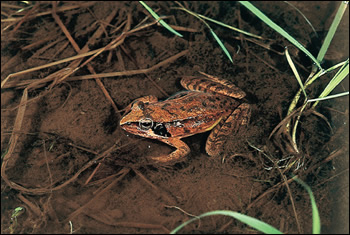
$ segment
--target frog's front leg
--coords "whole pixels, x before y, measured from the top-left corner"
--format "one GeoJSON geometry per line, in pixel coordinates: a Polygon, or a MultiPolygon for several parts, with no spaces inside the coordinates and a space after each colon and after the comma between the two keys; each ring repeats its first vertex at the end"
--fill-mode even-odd
{"type": "Polygon", "coordinates": [[[220,154],[222,147],[225,142],[226,138],[228,135],[237,133],[241,127],[247,125],[249,122],[250,116],[251,114],[250,105],[246,103],[243,103],[236,108],[226,120],[221,120],[219,124],[212,130],[207,140],[206,145],[206,151],[209,156],[217,156],[220,154]]]}
{"type": "Polygon", "coordinates": [[[184,157],[190,152],[190,149],[187,144],[178,138],[168,138],[164,139],[158,139],[161,141],[176,148],[177,149],[168,155],[161,156],[157,157],[151,157],[155,162],[160,163],[166,164],[170,163],[174,163],[181,160],[184,157]]]}

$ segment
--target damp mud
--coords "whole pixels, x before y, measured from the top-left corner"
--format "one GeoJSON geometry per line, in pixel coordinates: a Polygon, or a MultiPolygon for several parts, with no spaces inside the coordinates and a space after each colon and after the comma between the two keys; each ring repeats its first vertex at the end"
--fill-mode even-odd
{"type": "MultiPolygon", "coordinates": [[[[1,152],[2,156],[1,181],[1,233],[168,233],[182,223],[203,213],[215,210],[230,210],[248,215],[263,221],[286,233],[312,233],[312,215],[310,199],[305,189],[290,178],[295,174],[310,186],[317,202],[323,233],[348,233],[349,199],[349,96],[320,102],[314,111],[308,109],[301,115],[296,133],[297,153],[292,145],[284,122],[289,106],[300,87],[288,63],[284,52],[286,46],[304,82],[312,70],[312,61],[280,35],[262,22],[238,2],[183,2],[184,8],[262,37],[263,41],[211,23],[207,22],[223,43],[232,57],[233,63],[229,60],[203,22],[184,11],[174,2],[145,2],[183,37],[176,36],[156,22],[139,2],[61,2],[57,5],[47,2],[38,2],[31,6],[2,1],[1,80],[6,81],[1,91],[1,152]],[[181,139],[192,149],[183,161],[168,167],[150,163],[150,157],[168,154],[176,149],[159,141],[136,136],[122,130],[119,125],[124,109],[137,98],[152,95],[161,100],[183,90],[180,81],[183,76],[200,76],[199,71],[228,80],[247,93],[244,101],[251,105],[251,118],[247,127],[226,139],[221,156],[213,158],[206,154],[205,145],[209,132],[181,139]],[[14,217],[12,213],[17,208],[22,208],[24,212],[14,217]],[[61,60],[82,55],[66,61],[61,60]],[[25,11],[16,13],[22,7],[25,11]]],[[[253,4],[316,55],[341,2],[290,2],[293,6],[283,2],[253,2],[253,4]],[[304,16],[310,21],[314,29],[307,23],[304,16]]],[[[180,233],[257,233],[252,228],[230,217],[224,216],[211,216],[192,223],[181,230],[180,233]]],[[[347,59],[349,55],[349,12],[348,8],[322,65],[326,69],[347,59]]],[[[307,89],[308,96],[316,99],[336,72],[324,76],[307,89]]],[[[335,94],[350,90],[347,77],[331,94],[335,94]]],[[[297,114],[290,119],[295,122],[297,114]]]]}

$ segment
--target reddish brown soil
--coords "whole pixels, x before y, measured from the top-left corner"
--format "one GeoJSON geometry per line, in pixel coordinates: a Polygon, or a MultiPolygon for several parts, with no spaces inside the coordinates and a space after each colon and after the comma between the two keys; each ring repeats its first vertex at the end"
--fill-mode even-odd
{"type": "MultiPolygon", "coordinates": [[[[167,168],[149,164],[149,157],[167,153],[174,149],[159,142],[127,134],[119,126],[120,117],[102,91],[95,79],[63,81],[47,92],[50,83],[29,91],[29,99],[38,98],[27,104],[17,144],[2,174],[1,189],[1,233],[9,233],[13,208],[21,206],[27,210],[17,218],[16,233],[69,233],[72,225],[75,233],[165,233],[194,216],[213,210],[231,210],[247,214],[270,224],[286,233],[312,232],[312,221],[310,200],[305,190],[295,182],[289,184],[290,194],[285,186],[272,188],[283,181],[278,170],[266,170],[267,164],[271,165],[261,152],[249,146],[248,142],[276,160],[291,155],[280,136],[268,137],[272,131],[286,115],[290,103],[299,87],[285,57],[249,41],[247,37],[210,23],[233,57],[233,64],[229,61],[204,24],[194,17],[180,10],[171,9],[177,5],[173,2],[147,3],[162,16],[170,16],[166,21],[171,24],[197,30],[194,32],[178,31],[183,34],[183,38],[174,35],[161,26],[153,25],[128,36],[120,47],[100,54],[89,63],[97,74],[151,67],[187,49],[185,55],[146,74],[101,78],[102,83],[120,111],[136,98],[152,94],[162,100],[182,89],[179,83],[182,76],[195,76],[201,71],[232,81],[248,94],[246,101],[252,105],[252,117],[248,127],[236,135],[229,136],[223,150],[222,158],[210,158],[205,152],[204,147],[208,132],[183,139],[192,150],[185,160],[167,168]],[[104,152],[108,153],[84,169],[83,166],[104,152]],[[289,196],[293,196],[297,219],[289,196]],[[98,166],[91,180],[85,183],[98,166]]],[[[348,233],[349,173],[348,156],[349,133],[348,96],[320,103],[316,110],[327,118],[332,128],[319,116],[307,112],[301,117],[297,138],[301,154],[305,156],[304,168],[284,172],[287,178],[296,173],[312,188],[320,213],[323,232],[348,233]]],[[[1,81],[10,74],[70,57],[77,54],[50,13],[42,16],[26,18],[17,29],[18,22],[5,30],[12,22],[2,22],[1,53],[1,81]]],[[[131,15],[131,30],[149,14],[138,2],[92,2],[73,9],[62,11],[57,14],[81,49],[98,28],[103,25],[103,34],[89,46],[90,50],[102,48],[120,35],[121,30],[113,31],[131,15]],[[114,10],[114,15],[109,26],[104,23],[114,10]]],[[[300,14],[285,2],[255,2],[254,4],[316,55],[324,37],[340,2],[294,2],[316,29],[318,38],[300,14]]],[[[302,77],[306,79],[311,70],[311,61],[287,41],[259,20],[237,2],[189,2],[184,5],[195,12],[272,40],[263,42],[282,52],[287,45],[302,77]]],[[[2,157],[7,151],[23,90],[18,84],[23,80],[40,79],[68,66],[69,62],[14,77],[7,82],[14,87],[3,88],[1,94],[1,145],[2,157]]],[[[251,228],[229,217],[211,216],[187,226],[180,232],[193,233],[256,233],[251,228]]],[[[323,66],[327,68],[349,57],[349,16],[347,10],[323,66]]],[[[332,73],[315,82],[307,91],[310,97],[317,97],[331,78],[332,73]]],[[[334,93],[349,91],[348,78],[337,87],[334,93]]],[[[42,2],[34,12],[51,11],[52,4],[42,2]]],[[[85,65],[72,76],[91,74],[85,65]]],[[[84,3],[62,2],[57,8],[84,3]]],[[[12,14],[14,10],[2,5],[2,11],[12,14]]],[[[9,18],[2,14],[2,19],[9,18]]]]}

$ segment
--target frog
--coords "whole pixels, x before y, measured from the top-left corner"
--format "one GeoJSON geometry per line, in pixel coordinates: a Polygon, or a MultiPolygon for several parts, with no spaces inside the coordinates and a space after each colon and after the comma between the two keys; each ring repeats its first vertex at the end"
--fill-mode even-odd
{"type": "Polygon", "coordinates": [[[194,135],[210,131],[210,133],[206,141],[205,150],[209,156],[214,157],[221,154],[223,146],[226,141],[228,135],[236,133],[248,125],[251,114],[250,104],[241,101],[247,94],[231,82],[199,71],[201,75],[197,76],[183,76],[180,83],[186,90],[175,94],[160,102],[155,96],[151,95],[139,98],[130,103],[125,109],[125,112],[120,121],[120,127],[127,132],[140,136],[160,141],[175,148],[176,149],[167,155],[155,156],[150,157],[154,163],[167,164],[172,164],[178,162],[183,161],[190,152],[189,146],[180,139],[194,135]]]}

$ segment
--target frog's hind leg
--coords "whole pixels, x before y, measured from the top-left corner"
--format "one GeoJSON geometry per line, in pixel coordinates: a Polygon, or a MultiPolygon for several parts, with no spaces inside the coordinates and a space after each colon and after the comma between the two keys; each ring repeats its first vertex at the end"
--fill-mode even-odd
{"type": "Polygon", "coordinates": [[[221,120],[219,124],[212,130],[207,140],[206,145],[206,151],[209,156],[218,156],[222,149],[222,147],[226,140],[226,137],[231,134],[235,134],[239,131],[241,127],[247,125],[249,122],[251,112],[249,104],[243,103],[235,109],[229,117],[225,120],[221,120]]]}
{"type": "Polygon", "coordinates": [[[188,90],[197,91],[202,91],[208,93],[221,94],[227,96],[228,96],[239,99],[243,98],[247,94],[239,88],[229,81],[200,72],[200,73],[205,76],[197,77],[191,77],[193,76],[183,77],[181,80],[181,85],[188,90]]]}

